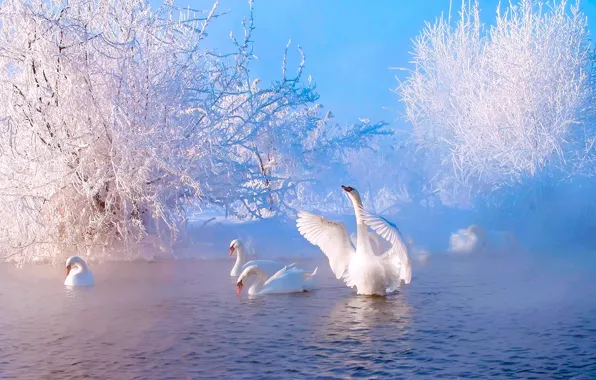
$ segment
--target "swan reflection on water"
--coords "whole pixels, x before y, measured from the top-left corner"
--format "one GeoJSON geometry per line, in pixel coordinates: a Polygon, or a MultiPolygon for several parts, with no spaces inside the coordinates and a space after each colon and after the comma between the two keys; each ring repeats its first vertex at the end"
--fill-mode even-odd
{"type": "Polygon", "coordinates": [[[74,300],[82,298],[86,296],[86,294],[94,294],[90,291],[90,287],[75,287],[65,286],[64,289],[66,295],[68,299],[74,300]]]}
{"type": "Polygon", "coordinates": [[[387,297],[356,296],[351,294],[338,300],[330,312],[330,328],[337,329],[337,333],[341,332],[351,334],[361,332],[364,339],[368,332],[376,327],[381,327],[389,325],[399,331],[404,331],[408,326],[410,319],[411,307],[407,304],[403,295],[399,294],[395,294],[387,297]]]}
{"type": "Polygon", "coordinates": [[[320,327],[314,346],[322,365],[330,369],[329,375],[347,372],[354,376],[377,377],[391,376],[391,367],[398,366],[408,361],[407,356],[412,349],[409,337],[413,335],[411,330],[412,310],[403,294],[393,294],[387,297],[357,296],[353,294],[348,294],[338,300],[331,309],[328,315],[328,319],[320,327]]]}

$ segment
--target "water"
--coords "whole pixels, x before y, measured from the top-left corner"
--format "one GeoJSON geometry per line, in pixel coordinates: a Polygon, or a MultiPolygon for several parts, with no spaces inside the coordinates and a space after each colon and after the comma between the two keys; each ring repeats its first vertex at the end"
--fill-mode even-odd
{"type": "MultiPolygon", "coordinates": [[[[0,379],[182,379],[215,378],[235,379],[326,378],[485,378],[489,376],[516,378],[596,378],[596,260],[521,256],[434,257],[425,265],[416,265],[413,283],[398,294],[385,298],[357,296],[334,279],[327,266],[322,266],[320,288],[311,293],[250,298],[247,294],[235,295],[235,280],[229,278],[230,261],[178,261],[155,263],[101,264],[93,267],[97,284],[93,288],[69,290],[62,285],[64,268],[43,266],[20,269],[10,266],[0,266],[0,379]]],[[[313,268],[316,262],[304,262],[304,267],[313,268]]]]}

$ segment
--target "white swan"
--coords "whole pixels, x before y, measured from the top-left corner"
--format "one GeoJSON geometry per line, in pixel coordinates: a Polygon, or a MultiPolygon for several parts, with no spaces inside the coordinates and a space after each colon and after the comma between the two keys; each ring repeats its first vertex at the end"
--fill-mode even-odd
{"type": "Polygon", "coordinates": [[[89,286],[94,284],[94,280],[93,275],[82,258],[78,256],[70,256],[66,261],[66,278],[63,285],[72,286],[89,286]]]}
{"type": "Polygon", "coordinates": [[[326,219],[320,216],[303,211],[298,212],[297,226],[300,233],[311,243],[318,246],[328,258],[330,266],[337,279],[342,278],[349,287],[356,287],[358,294],[371,295],[385,295],[389,291],[394,291],[402,281],[407,284],[411,283],[412,273],[411,262],[408,254],[408,250],[398,229],[395,225],[383,218],[369,213],[363,209],[361,199],[357,190],[352,187],[341,186],[347,193],[354,207],[357,225],[356,249],[354,248],[344,224],[326,219]],[[368,226],[389,243],[389,248],[383,252],[378,240],[370,235],[368,226]]]}
{"type": "Polygon", "coordinates": [[[449,243],[449,251],[456,253],[469,253],[473,251],[480,251],[486,247],[487,241],[485,231],[480,226],[472,225],[465,229],[460,229],[451,235],[449,243]]]}
{"type": "MultiPolygon", "coordinates": [[[[247,262],[246,261],[243,243],[239,239],[235,239],[230,244],[230,257],[236,252],[237,258],[235,264],[230,273],[230,276],[235,277],[239,276],[247,267],[254,265],[262,269],[266,274],[269,277],[276,273],[286,265],[272,260],[254,260],[247,262]]],[[[294,263],[289,265],[292,267],[296,264],[294,263]]]]}
{"type": "Polygon", "coordinates": [[[460,229],[451,235],[449,243],[449,251],[458,254],[468,254],[474,252],[508,250],[517,248],[517,239],[513,233],[506,231],[497,231],[489,230],[488,234],[482,227],[474,224],[465,229],[460,229]]]}
{"type": "Polygon", "coordinates": [[[298,268],[286,266],[269,278],[261,268],[255,265],[251,265],[243,270],[239,277],[237,283],[237,294],[241,293],[243,286],[243,282],[252,275],[256,275],[256,280],[251,286],[248,291],[248,295],[259,295],[277,293],[291,293],[308,291],[313,290],[314,280],[318,267],[311,273],[298,268]]]}

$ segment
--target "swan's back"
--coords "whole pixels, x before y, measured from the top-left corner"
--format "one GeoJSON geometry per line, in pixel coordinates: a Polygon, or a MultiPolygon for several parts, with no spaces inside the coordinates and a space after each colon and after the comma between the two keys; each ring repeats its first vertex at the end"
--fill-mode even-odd
{"type": "Polygon", "coordinates": [[[316,271],[311,274],[301,269],[296,268],[284,267],[266,281],[262,289],[259,293],[260,294],[286,293],[301,292],[309,290],[312,290],[313,277],[316,273],[316,271]]]}
{"type": "Polygon", "coordinates": [[[265,272],[268,279],[286,266],[279,262],[271,260],[252,260],[243,265],[239,271],[240,274],[247,268],[251,266],[256,266],[265,272]]]}

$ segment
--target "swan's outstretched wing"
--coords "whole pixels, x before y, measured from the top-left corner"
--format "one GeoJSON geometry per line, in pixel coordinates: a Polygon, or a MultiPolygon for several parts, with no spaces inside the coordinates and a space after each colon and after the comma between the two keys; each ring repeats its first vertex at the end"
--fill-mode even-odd
{"type": "Polygon", "coordinates": [[[299,232],[312,244],[318,246],[327,257],[331,268],[337,279],[341,279],[346,270],[352,255],[356,252],[350,240],[349,236],[344,224],[326,219],[320,216],[303,211],[299,211],[296,223],[299,232]]]}
{"type": "Polygon", "coordinates": [[[411,282],[412,274],[411,262],[409,258],[407,249],[400,231],[394,224],[382,217],[374,215],[362,209],[361,213],[363,221],[381,237],[391,244],[391,247],[380,257],[387,271],[393,272],[399,267],[399,277],[398,284],[401,279],[407,284],[411,282]]]}

